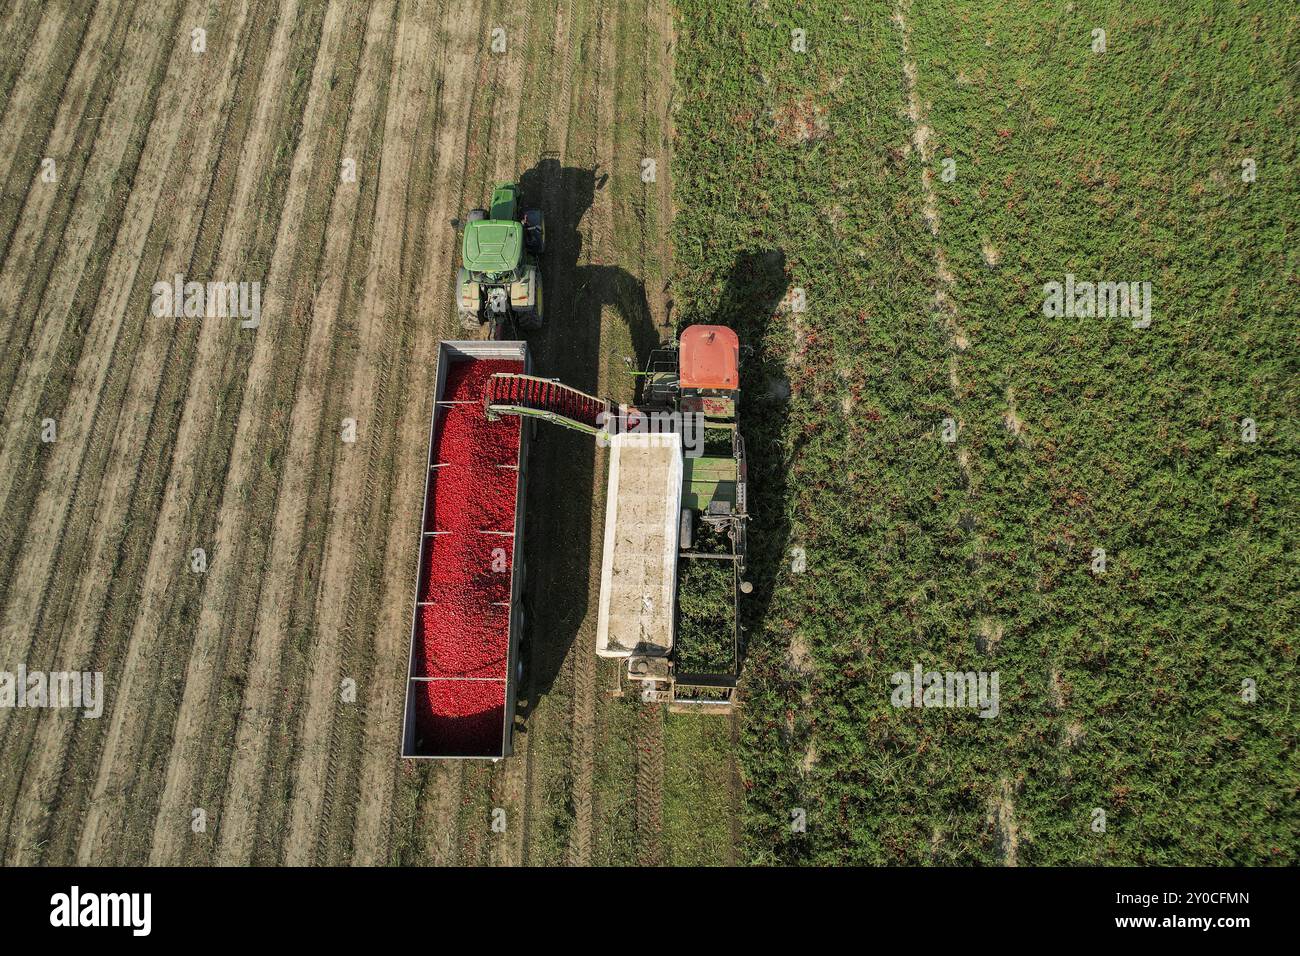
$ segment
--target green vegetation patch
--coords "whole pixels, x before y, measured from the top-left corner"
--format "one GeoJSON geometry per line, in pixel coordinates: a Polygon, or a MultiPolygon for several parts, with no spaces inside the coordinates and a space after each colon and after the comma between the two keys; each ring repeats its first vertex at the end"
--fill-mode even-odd
{"type": "Polygon", "coordinates": [[[667,864],[677,866],[731,865],[738,848],[732,844],[737,824],[733,812],[736,801],[730,755],[733,748],[731,720],[715,715],[669,713],[664,718],[664,744],[663,837],[667,864]]]}
{"type": "Polygon", "coordinates": [[[701,674],[733,673],[735,665],[735,569],[732,560],[696,558],[682,560],[679,565],[677,602],[678,620],[675,647],[678,672],[701,674]]]}

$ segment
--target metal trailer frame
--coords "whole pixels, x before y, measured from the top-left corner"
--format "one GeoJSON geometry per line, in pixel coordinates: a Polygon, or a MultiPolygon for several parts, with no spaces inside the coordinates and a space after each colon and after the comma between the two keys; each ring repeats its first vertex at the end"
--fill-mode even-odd
{"type": "MultiPolygon", "coordinates": [[[[678,550],[675,556],[672,646],[667,657],[657,658],[634,654],[628,658],[628,676],[633,679],[667,684],[669,688],[653,699],[665,701],[670,712],[729,713],[738,705],[735,696],[739,675],[743,642],[740,615],[741,582],[745,573],[747,548],[746,532],[747,506],[747,460],[743,438],[738,429],[738,413],[732,431],[732,453],[737,465],[735,514],[741,519],[732,523],[734,534],[730,553],[700,555],[678,550]],[[678,580],[683,560],[727,559],[732,565],[732,615],[732,672],[709,674],[679,671],[677,665],[677,629],[680,604],[677,600],[678,580]],[[658,661],[663,661],[666,669],[662,674],[637,677],[631,672],[634,663],[648,669],[658,661]],[[721,697],[690,697],[692,691],[719,693],[721,697]],[[677,696],[679,686],[684,696],[677,696]]],[[[644,370],[633,373],[642,378],[641,409],[678,409],[681,395],[680,376],[680,347],[673,345],[654,349],[649,356],[644,370]]],[[[683,503],[686,492],[683,475],[683,503]]]]}
{"type": "Polygon", "coordinates": [[[510,607],[504,714],[500,750],[495,754],[464,754],[415,753],[415,700],[411,692],[413,684],[434,679],[415,676],[415,669],[422,588],[426,579],[425,546],[431,486],[435,472],[433,454],[448,367],[453,362],[470,359],[504,359],[522,361],[524,374],[531,373],[532,359],[525,341],[465,340],[444,340],[439,342],[434,397],[426,454],[426,478],[418,541],[418,554],[411,624],[401,755],[405,759],[487,759],[495,761],[511,755],[519,679],[518,672],[520,644],[524,627],[523,590],[526,573],[524,558],[524,520],[527,485],[527,455],[534,423],[529,420],[521,420],[517,460],[517,473],[510,594],[510,607]]]}
{"type": "MultiPolygon", "coordinates": [[[[728,562],[732,568],[731,582],[732,628],[732,670],[728,673],[710,673],[678,671],[676,662],[674,666],[670,705],[684,709],[732,707],[739,673],[740,659],[740,578],[744,559],[737,549],[737,542],[732,540],[730,553],[710,554],[679,552],[677,558],[678,587],[683,563],[687,561],[718,560],[728,562]],[[725,693],[724,699],[691,697],[690,690],[720,691],[725,693]],[[682,696],[678,696],[678,687],[683,690],[682,696]]],[[[674,623],[674,653],[676,649],[677,619],[674,623]]]]}

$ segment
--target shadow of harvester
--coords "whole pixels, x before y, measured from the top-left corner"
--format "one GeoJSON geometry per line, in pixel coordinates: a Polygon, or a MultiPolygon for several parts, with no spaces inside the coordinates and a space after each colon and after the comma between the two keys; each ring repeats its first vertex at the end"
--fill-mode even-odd
{"type": "Polygon", "coordinates": [[[724,279],[714,310],[709,314],[685,314],[677,329],[700,323],[728,326],[736,331],[742,345],[740,418],[740,431],[745,442],[748,480],[747,506],[750,517],[747,532],[746,578],[754,585],[752,594],[741,596],[739,609],[742,631],[738,669],[743,669],[747,641],[744,635],[764,621],[789,540],[790,522],[786,505],[788,457],[782,441],[788,416],[789,390],[786,377],[786,356],[776,354],[768,347],[769,331],[787,292],[786,257],[782,250],[748,251],[738,256],[724,279]]]}

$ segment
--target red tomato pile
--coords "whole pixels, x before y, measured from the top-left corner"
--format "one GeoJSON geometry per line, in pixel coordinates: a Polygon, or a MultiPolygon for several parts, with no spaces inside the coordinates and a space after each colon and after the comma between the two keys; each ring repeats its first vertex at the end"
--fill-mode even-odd
{"type": "Polygon", "coordinates": [[[416,701],[418,734],[426,741],[437,741],[430,747],[440,754],[469,756],[500,754],[502,745],[505,693],[504,681],[448,681],[416,682],[421,691],[416,701]]]}
{"type": "Polygon", "coordinates": [[[488,400],[495,403],[514,404],[536,409],[552,411],[569,418],[594,426],[598,424],[598,414],[605,410],[605,404],[561,384],[532,378],[490,380],[488,400]]]}
{"type": "Polygon", "coordinates": [[[494,372],[521,372],[521,362],[505,360],[471,360],[454,363],[447,372],[444,400],[465,403],[441,409],[431,461],[444,465],[433,472],[426,531],[446,532],[425,538],[425,584],[419,618],[423,655],[415,675],[450,679],[421,683],[417,706],[418,734],[440,753],[494,753],[501,745],[509,637],[510,586],[514,539],[511,535],[481,533],[514,530],[517,473],[516,466],[520,423],[514,416],[488,422],[481,401],[487,381],[494,372]]]}

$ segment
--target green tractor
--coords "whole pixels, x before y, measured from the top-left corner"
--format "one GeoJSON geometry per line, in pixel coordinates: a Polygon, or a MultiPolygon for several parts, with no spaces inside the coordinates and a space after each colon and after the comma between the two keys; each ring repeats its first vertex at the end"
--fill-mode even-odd
{"type": "Polygon", "coordinates": [[[521,190],[516,183],[501,183],[494,186],[489,210],[472,209],[466,217],[462,250],[463,264],[457,275],[458,312],[465,328],[488,325],[489,339],[515,338],[516,330],[537,330],[543,325],[542,286],[539,262],[545,243],[543,213],[539,210],[524,210],[521,190]]]}

